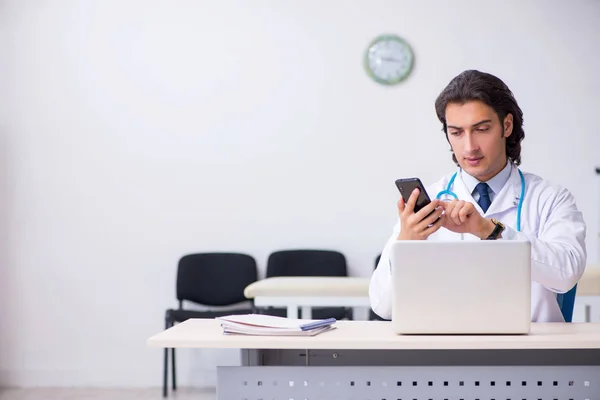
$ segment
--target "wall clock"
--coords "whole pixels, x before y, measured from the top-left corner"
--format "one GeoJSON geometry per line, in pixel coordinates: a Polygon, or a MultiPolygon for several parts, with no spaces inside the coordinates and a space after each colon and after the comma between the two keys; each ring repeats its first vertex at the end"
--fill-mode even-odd
{"type": "Polygon", "coordinates": [[[386,85],[393,85],[399,83],[408,77],[412,69],[414,61],[414,54],[409,44],[399,36],[387,34],[376,37],[369,45],[364,56],[364,65],[367,72],[372,79],[377,82],[386,85]]]}

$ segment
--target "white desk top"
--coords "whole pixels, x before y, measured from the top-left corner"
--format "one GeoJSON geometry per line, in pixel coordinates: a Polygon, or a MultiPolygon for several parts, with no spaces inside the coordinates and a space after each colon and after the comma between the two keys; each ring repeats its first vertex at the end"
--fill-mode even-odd
{"type": "Polygon", "coordinates": [[[488,335],[474,336],[443,335],[431,336],[410,336],[398,335],[393,332],[390,321],[340,321],[336,323],[337,329],[312,337],[271,337],[259,336],[223,335],[219,320],[190,319],[148,339],[148,345],[152,347],[220,348],[275,349],[413,349],[417,350],[436,349],[563,349],[600,348],[600,323],[560,323],[532,324],[530,335],[517,335],[495,336],[488,335]]]}
{"type": "Polygon", "coordinates": [[[600,266],[594,266],[588,265],[583,275],[578,284],[577,289],[576,296],[600,296],[600,266]]]}
{"type": "MultiPolygon", "coordinates": [[[[245,288],[244,294],[249,300],[258,296],[281,297],[299,297],[303,296],[324,297],[368,297],[368,291],[370,278],[358,277],[273,277],[260,280],[251,284],[245,288]]],[[[600,296],[600,267],[594,266],[588,266],[583,276],[579,282],[577,292],[577,296],[600,296]]]]}
{"type": "Polygon", "coordinates": [[[291,297],[302,296],[325,297],[337,297],[341,296],[354,297],[368,297],[368,291],[370,278],[352,277],[272,277],[257,281],[246,287],[244,293],[246,297],[250,299],[259,296],[280,296],[291,297]]]}

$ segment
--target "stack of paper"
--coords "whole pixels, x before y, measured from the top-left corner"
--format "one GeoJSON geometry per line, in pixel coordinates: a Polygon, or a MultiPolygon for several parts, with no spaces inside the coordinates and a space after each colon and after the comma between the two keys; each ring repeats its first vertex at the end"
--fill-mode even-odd
{"type": "Polygon", "coordinates": [[[233,315],[216,318],[221,321],[224,334],[264,335],[265,336],[313,336],[318,334],[336,328],[333,324],[337,321],[333,318],[321,320],[294,319],[258,314],[248,314],[244,315],[233,315]]]}

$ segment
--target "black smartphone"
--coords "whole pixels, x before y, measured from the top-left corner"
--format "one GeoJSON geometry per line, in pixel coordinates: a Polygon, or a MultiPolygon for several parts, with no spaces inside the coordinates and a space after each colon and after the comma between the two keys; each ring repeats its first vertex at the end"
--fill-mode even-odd
{"type": "Polygon", "coordinates": [[[419,188],[419,195],[416,203],[414,209],[415,213],[430,203],[431,201],[422,183],[419,178],[406,178],[404,179],[397,179],[395,183],[403,198],[405,203],[409,201],[408,200],[415,188],[419,188]]]}

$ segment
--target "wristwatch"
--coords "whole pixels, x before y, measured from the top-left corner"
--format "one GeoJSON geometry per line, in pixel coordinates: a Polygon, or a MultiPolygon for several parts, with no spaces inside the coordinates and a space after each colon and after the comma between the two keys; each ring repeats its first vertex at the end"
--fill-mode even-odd
{"type": "Polygon", "coordinates": [[[496,240],[504,230],[505,228],[504,224],[494,218],[491,218],[491,221],[495,224],[495,228],[492,232],[485,240],[496,240]]]}

